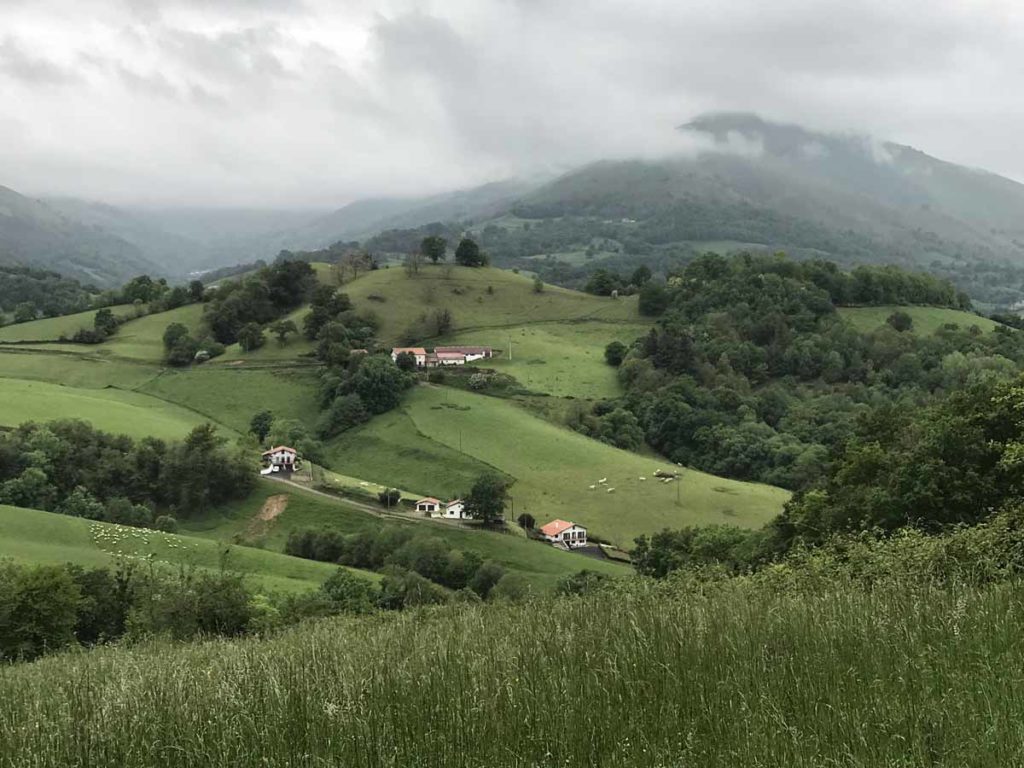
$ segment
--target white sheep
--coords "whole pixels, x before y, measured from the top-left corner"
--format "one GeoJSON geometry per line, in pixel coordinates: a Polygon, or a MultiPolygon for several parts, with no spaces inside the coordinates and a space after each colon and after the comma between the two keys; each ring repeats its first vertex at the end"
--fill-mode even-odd
{"type": "Polygon", "coordinates": [[[589,487],[590,490],[592,490],[596,489],[596,485],[595,484],[591,484],[589,487]]]}
{"type": "Polygon", "coordinates": [[[605,484],[607,481],[607,477],[603,478],[601,478],[598,482],[598,484],[605,484]]]}
{"type": "Polygon", "coordinates": [[[615,488],[613,487],[607,489],[607,493],[613,493],[615,490],[615,488]]]}
{"type": "Polygon", "coordinates": [[[643,476],[639,476],[638,480],[639,479],[641,481],[645,481],[647,478],[643,476]]]}

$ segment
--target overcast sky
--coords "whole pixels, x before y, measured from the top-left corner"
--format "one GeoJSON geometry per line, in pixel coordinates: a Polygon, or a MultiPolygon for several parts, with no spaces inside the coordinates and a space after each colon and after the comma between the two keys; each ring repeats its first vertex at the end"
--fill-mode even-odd
{"type": "Polygon", "coordinates": [[[825,129],[862,132],[913,145],[936,156],[1024,179],[1024,110],[1019,91],[1024,78],[1024,4],[1010,0],[617,0],[133,0],[0,0],[0,183],[31,195],[68,194],[116,203],[332,207],[361,196],[428,193],[516,175],[557,171],[595,158],[655,154],[683,148],[673,127],[707,110],[742,110],[825,129]]]}

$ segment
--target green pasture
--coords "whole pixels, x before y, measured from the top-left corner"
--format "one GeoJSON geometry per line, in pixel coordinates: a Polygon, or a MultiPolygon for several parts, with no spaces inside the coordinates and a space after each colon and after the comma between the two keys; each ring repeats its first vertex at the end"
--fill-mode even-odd
{"type": "Polygon", "coordinates": [[[490,330],[480,330],[457,333],[444,343],[491,346],[500,352],[497,357],[472,364],[477,366],[491,368],[514,377],[527,389],[556,396],[588,399],[613,398],[622,394],[615,370],[604,361],[604,349],[611,341],[619,341],[628,345],[648,331],[649,326],[641,323],[587,321],[568,323],[545,323],[490,330]]]}
{"type": "MultiPolygon", "coordinates": [[[[109,566],[118,561],[192,567],[214,570],[224,567],[249,577],[271,590],[297,592],[316,589],[337,567],[253,548],[224,546],[217,541],[91,521],[52,513],[0,505],[0,556],[28,563],[51,564],[73,563],[85,567],[109,566]]],[[[372,579],[380,578],[374,574],[354,571],[372,579]]]]}
{"type": "Polygon", "coordinates": [[[682,470],[681,481],[665,483],[654,477],[654,471],[674,468],[664,461],[617,449],[538,418],[509,401],[442,387],[419,387],[408,396],[400,415],[388,414],[336,439],[332,447],[332,467],[352,475],[408,487],[443,498],[467,489],[478,472],[489,466],[516,479],[512,492],[515,514],[529,512],[542,523],[555,518],[571,519],[588,526],[594,534],[621,546],[630,547],[635,536],[667,528],[724,523],[757,528],[779,513],[789,494],[779,488],[724,479],[692,470],[682,470]],[[454,472],[451,455],[462,457],[463,468],[454,472]]]}
{"type": "MultiPolygon", "coordinates": [[[[59,340],[62,336],[70,338],[80,329],[93,327],[96,310],[90,310],[85,312],[57,317],[41,319],[28,322],[0,327],[0,342],[43,341],[59,340]]],[[[128,317],[137,311],[133,304],[110,306],[113,313],[119,317],[128,317]]]]}
{"type": "Polygon", "coordinates": [[[897,311],[906,312],[913,320],[913,331],[920,335],[930,335],[946,324],[954,324],[964,329],[976,326],[986,332],[994,330],[999,324],[988,318],[949,308],[916,306],[901,306],[892,305],[871,307],[843,307],[838,309],[839,315],[863,332],[870,332],[884,326],[888,317],[897,311]]]}
{"type": "Polygon", "coordinates": [[[90,422],[98,429],[117,434],[124,434],[137,438],[150,436],[166,439],[181,439],[195,426],[208,420],[191,411],[140,393],[115,389],[84,389],[38,381],[0,378],[0,425],[12,427],[27,421],[44,421],[73,418],[90,422]]]}

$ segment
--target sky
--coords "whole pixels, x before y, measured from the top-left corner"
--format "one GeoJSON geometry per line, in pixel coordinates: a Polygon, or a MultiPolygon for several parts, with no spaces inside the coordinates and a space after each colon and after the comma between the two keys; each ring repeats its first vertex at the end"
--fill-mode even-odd
{"type": "Polygon", "coordinates": [[[123,205],[331,208],[360,197],[427,194],[512,177],[558,173],[595,159],[658,155],[696,150],[674,127],[708,111],[746,111],[823,130],[868,134],[914,146],[938,157],[1024,180],[1024,107],[1018,92],[1024,77],[1024,4],[1010,0],[617,0],[0,0],[0,184],[34,196],[71,195],[123,205]]]}

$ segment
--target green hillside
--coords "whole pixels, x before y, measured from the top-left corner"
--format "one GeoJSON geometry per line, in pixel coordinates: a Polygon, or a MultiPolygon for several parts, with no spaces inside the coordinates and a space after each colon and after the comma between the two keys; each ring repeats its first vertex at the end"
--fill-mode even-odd
{"type": "Polygon", "coordinates": [[[281,552],[291,531],[311,528],[332,530],[345,534],[377,529],[383,526],[398,526],[443,540],[453,548],[474,551],[486,560],[492,560],[521,575],[538,590],[550,590],[561,579],[585,568],[614,576],[630,574],[630,567],[614,561],[597,559],[558,550],[539,542],[528,540],[515,525],[506,533],[485,531],[442,521],[430,521],[410,514],[410,520],[393,517],[381,518],[339,500],[330,499],[300,488],[264,480],[248,499],[229,506],[202,520],[184,522],[188,535],[227,543],[238,542],[281,552]],[[254,524],[253,520],[269,496],[287,496],[285,508],[269,525],[254,524]]]}
{"type": "Polygon", "coordinates": [[[662,460],[620,450],[537,418],[511,402],[447,388],[419,387],[410,394],[402,408],[405,417],[389,416],[341,436],[332,445],[333,466],[347,473],[380,482],[388,482],[440,496],[450,496],[466,490],[482,467],[491,466],[517,479],[512,489],[516,515],[527,511],[543,522],[559,517],[582,522],[596,535],[622,546],[629,546],[636,535],[689,525],[729,523],[746,527],[758,527],[780,512],[789,493],[775,487],[732,481],[686,469],[679,484],[662,482],[654,477],[655,470],[672,468],[662,460]],[[453,453],[463,459],[453,463],[453,453]]]}
{"type": "Polygon", "coordinates": [[[379,340],[384,344],[398,343],[406,330],[415,325],[421,316],[446,308],[453,312],[455,332],[486,328],[499,328],[551,321],[599,320],[609,322],[639,321],[636,297],[626,297],[617,300],[595,296],[547,285],[542,293],[534,293],[532,280],[522,275],[493,268],[475,268],[430,265],[423,267],[418,275],[409,277],[402,268],[383,269],[371,272],[344,286],[357,309],[373,311],[381,322],[379,340]]]}
{"type": "Polygon", "coordinates": [[[891,306],[853,307],[843,307],[838,309],[840,316],[852,323],[861,332],[870,332],[886,324],[886,319],[896,311],[904,312],[913,319],[913,332],[922,335],[931,335],[945,324],[953,324],[965,329],[975,326],[986,332],[994,330],[999,324],[986,317],[944,307],[902,306],[891,306]]]}
{"type": "Polygon", "coordinates": [[[0,378],[0,425],[12,427],[24,422],[73,418],[87,420],[100,430],[139,438],[150,436],[167,439],[181,439],[194,427],[206,420],[201,415],[158,399],[134,392],[111,389],[84,389],[37,381],[0,378]]]}
{"type": "MultiPolygon", "coordinates": [[[[79,330],[85,328],[92,329],[96,310],[90,310],[85,312],[57,317],[42,319],[0,327],[0,342],[49,341],[55,341],[63,337],[70,338],[79,330]]],[[[109,307],[114,315],[121,318],[130,316],[137,310],[133,305],[128,304],[109,307]]]]}
{"type": "MultiPolygon", "coordinates": [[[[0,505],[0,556],[23,562],[61,564],[69,562],[86,567],[109,566],[118,560],[218,570],[223,566],[245,575],[262,584],[266,589],[297,592],[315,589],[335,570],[336,566],[290,557],[282,554],[245,547],[225,547],[214,541],[187,536],[97,522],[46,512],[0,505]]],[[[370,579],[379,578],[374,574],[355,571],[370,579]]]]}
{"type": "Polygon", "coordinates": [[[628,345],[647,332],[650,326],[639,322],[580,321],[562,323],[554,322],[461,332],[443,340],[447,344],[465,344],[491,346],[499,352],[496,358],[475,363],[479,367],[491,368],[514,377],[527,389],[556,396],[590,399],[617,397],[621,392],[615,369],[604,361],[604,348],[612,341],[619,341],[628,345]],[[512,357],[508,359],[510,344],[512,357]]]}

